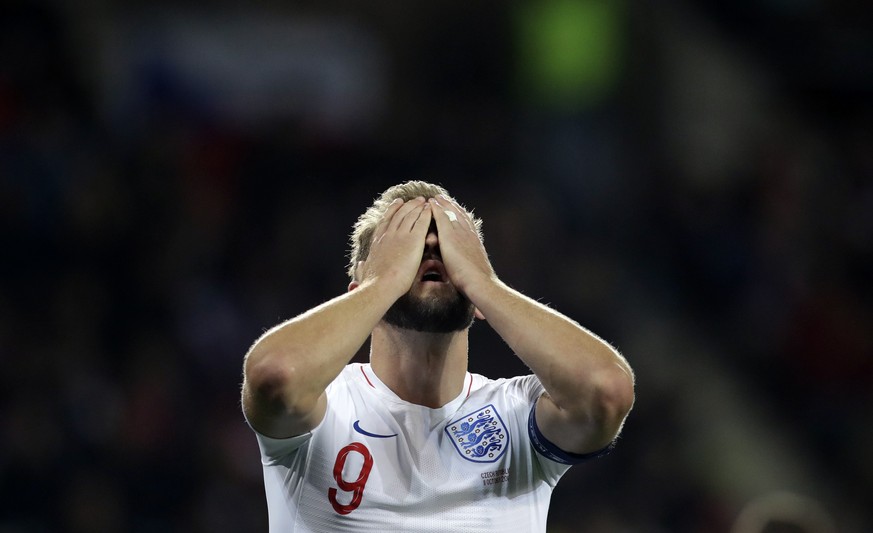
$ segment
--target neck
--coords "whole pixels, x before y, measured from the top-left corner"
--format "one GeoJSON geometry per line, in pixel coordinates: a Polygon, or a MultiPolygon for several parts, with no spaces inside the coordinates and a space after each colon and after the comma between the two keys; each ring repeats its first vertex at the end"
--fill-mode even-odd
{"type": "Polygon", "coordinates": [[[446,334],[425,333],[401,329],[382,322],[374,329],[371,340],[370,362],[372,368],[381,381],[403,400],[432,408],[442,407],[460,394],[466,376],[468,339],[467,330],[446,334]]]}

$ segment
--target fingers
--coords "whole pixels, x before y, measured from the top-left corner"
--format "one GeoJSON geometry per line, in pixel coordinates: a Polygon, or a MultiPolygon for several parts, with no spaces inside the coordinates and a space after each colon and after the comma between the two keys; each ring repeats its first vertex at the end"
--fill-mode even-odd
{"type": "Polygon", "coordinates": [[[424,209],[425,201],[421,196],[403,203],[402,205],[392,217],[389,228],[394,231],[410,231],[415,223],[421,215],[424,209]]]}
{"type": "Polygon", "coordinates": [[[493,277],[493,270],[472,219],[460,205],[444,196],[439,195],[431,199],[432,215],[436,223],[441,256],[450,279],[457,289],[463,293],[473,284],[493,277]]]}
{"type": "MultiPolygon", "coordinates": [[[[427,206],[423,198],[420,197],[415,199],[404,202],[402,199],[398,198],[391,202],[374,229],[374,239],[379,240],[387,231],[411,231],[413,227],[419,219],[424,210],[423,206],[427,206]]],[[[428,214],[428,225],[430,219],[428,214]]]]}
{"type": "Polygon", "coordinates": [[[428,231],[432,217],[432,209],[429,203],[426,202],[422,204],[422,210],[412,226],[411,230],[414,234],[418,234],[423,240],[428,231]]]}
{"type": "Polygon", "coordinates": [[[390,284],[394,284],[407,290],[414,280],[420,263],[428,229],[431,219],[431,207],[422,197],[404,202],[401,198],[389,204],[376,226],[368,255],[364,262],[361,279],[367,279],[382,276],[390,284]]]}
{"type": "Polygon", "coordinates": [[[402,199],[397,198],[390,204],[374,229],[374,238],[377,240],[383,235],[394,216],[403,205],[402,199]]]}
{"type": "MultiPolygon", "coordinates": [[[[442,233],[449,230],[451,225],[451,221],[446,213],[446,209],[435,197],[428,199],[432,206],[432,216],[436,222],[438,231],[442,233]]],[[[457,217],[456,213],[454,217],[457,217]]]]}
{"type": "Polygon", "coordinates": [[[429,199],[433,207],[433,217],[437,222],[438,229],[443,230],[463,228],[472,229],[473,226],[466,212],[459,205],[443,195],[429,199]]]}

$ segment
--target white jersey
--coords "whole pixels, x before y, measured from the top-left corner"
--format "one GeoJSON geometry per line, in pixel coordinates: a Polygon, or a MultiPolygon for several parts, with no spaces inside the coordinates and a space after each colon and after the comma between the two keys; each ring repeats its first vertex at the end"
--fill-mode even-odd
{"type": "Polygon", "coordinates": [[[309,433],[288,439],[275,439],[257,434],[262,457],[271,532],[474,532],[489,531],[545,532],[551,491],[575,459],[591,458],[563,453],[541,436],[531,410],[544,390],[536,375],[494,380],[468,373],[461,394],[442,408],[433,409],[403,401],[378,379],[368,364],[349,364],[327,388],[327,409],[323,421],[309,433]]]}

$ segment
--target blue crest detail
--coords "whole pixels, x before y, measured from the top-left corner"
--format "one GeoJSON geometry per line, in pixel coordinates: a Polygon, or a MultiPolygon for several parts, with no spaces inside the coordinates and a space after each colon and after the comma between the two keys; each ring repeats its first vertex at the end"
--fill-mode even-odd
{"type": "Polygon", "coordinates": [[[452,443],[463,458],[473,462],[487,463],[496,461],[505,453],[509,443],[509,433],[493,404],[489,404],[476,411],[463,416],[451,422],[444,428],[452,443]]]}

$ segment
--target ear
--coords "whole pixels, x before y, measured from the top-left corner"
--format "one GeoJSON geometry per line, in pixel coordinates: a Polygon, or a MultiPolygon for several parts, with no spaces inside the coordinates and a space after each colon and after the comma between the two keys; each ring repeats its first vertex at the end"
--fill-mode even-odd
{"type": "Polygon", "coordinates": [[[355,279],[349,283],[348,288],[349,292],[353,290],[358,287],[360,283],[357,279],[357,274],[363,266],[364,261],[358,261],[356,265],[356,270],[355,268],[354,275],[355,279]]]}
{"type": "Polygon", "coordinates": [[[474,308],[474,317],[480,320],[486,320],[485,316],[484,316],[478,308],[474,308]]]}

